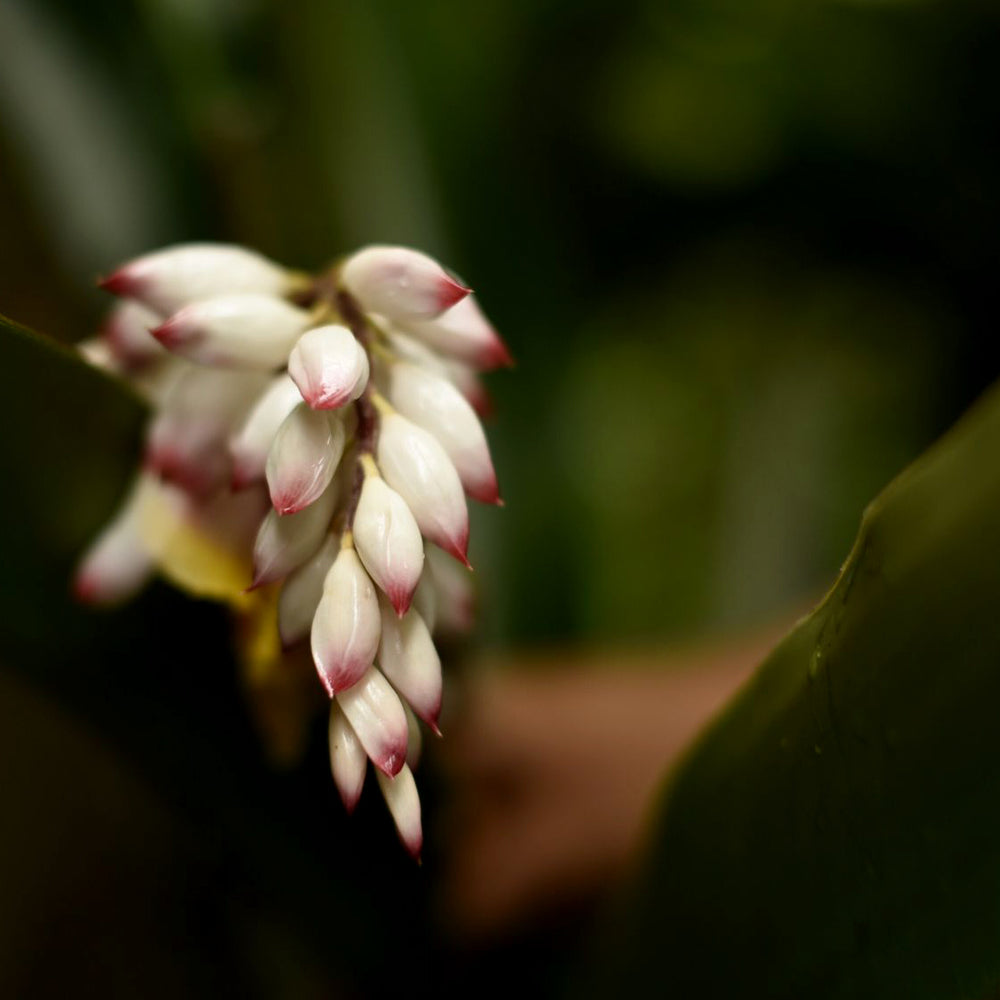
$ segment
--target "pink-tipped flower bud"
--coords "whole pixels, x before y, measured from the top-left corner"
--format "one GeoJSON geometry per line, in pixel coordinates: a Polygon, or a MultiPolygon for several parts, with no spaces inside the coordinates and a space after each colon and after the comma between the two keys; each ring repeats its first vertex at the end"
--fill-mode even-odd
{"type": "Polygon", "coordinates": [[[382,416],[378,447],[378,465],[386,481],[404,500],[412,512],[424,536],[466,565],[469,529],[468,514],[461,482],[453,464],[436,438],[398,413],[390,412],[382,416]]]}
{"type": "Polygon", "coordinates": [[[319,548],[328,531],[339,491],[336,478],[317,500],[298,513],[282,516],[272,508],[266,515],[256,536],[253,554],[253,588],[282,579],[306,562],[319,548]]]}
{"type": "Polygon", "coordinates": [[[375,667],[370,667],[354,686],[337,693],[337,700],[368,756],[380,771],[394,777],[404,767],[407,751],[408,727],[403,705],[386,678],[375,667]]]}
{"type": "Polygon", "coordinates": [[[331,769],[333,777],[344,805],[349,814],[353,812],[361,795],[365,779],[368,759],[365,750],[336,700],[331,702],[328,729],[328,740],[331,769]]]}
{"type": "Polygon", "coordinates": [[[349,329],[340,325],[332,324],[308,330],[298,339],[288,359],[288,372],[297,385],[304,400],[314,409],[335,409],[358,398],[366,387],[369,377],[369,361],[366,353],[349,329]]]}
{"type": "Polygon", "coordinates": [[[280,514],[293,514],[303,509],[317,499],[329,485],[343,453],[346,439],[345,427],[339,415],[313,410],[301,402],[287,416],[276,433],[267,457],[265,472],[273,507],[280,514]]]}
{"type": "Polygon", "coordinates": [[[401,360],[413,363],[450,380],[467,400],[480,417],[485,418],[493,414],[493,401],[476,368],[468,363],[438,353],[413,336],[395,328],[385,330],[391,350],[401,360]]]}
{"type": "Polygon", "coordinates": [[[489,370],[513,364],[513,360],[505,344],[481,311],[474,297],[470,295],[436,318],[428,320],[393,320],[402,326],[403,330],[441,353],[471,365],[480,370],[489,370]]]}
{"type": "Polygon", "coordinates": [[[423,739],[418,719],[410,707],[404,701],[403,705],[407,720],[408,730],[408,740],[406,758],[406,763],[412,770],[417,767],[422,753],[423,739]]]}
{"type": "MultiPolygon", "coordinates": [[[[411,606],[421,617],[433,635],[436,628],[438,596],[433,577],[429,564],[425,562],[424,569],[417,587],[414,593],[411,606]]],[[[457,565],[450,561],[458,569],[457,565]]]]}
{"type": "Polygon", "coordinates": [[[444,377],[417,365],[403,362],[392,365],[390,372],[389,398],[395,408],[404,416],[436,437],[451,460],[468,495],[485,503],[498,503],[500,499],[496,476],[484,433],[473,408],[454,384],[444,377]]]}
{"type": "MultiPolygon", "coordinates": [[[[394,354],[401,360],[411,362],[442,374],[446,374],[448,360],[415,337],[396,328],[388,327],[385,331],[388,342],[394,354]]],[[[378,318],[379,322],[385,322],[378,318]]]]}
{"type": "Polygon", "coordinates": [[[415,781],[409,766],[405,765],[393,779],[377,770],[376,775],[380,789],[395,823],[400,838],[412,858],[419,859],[423,844],[420,801],[415,781]]]}
{"type": "Polygon", "coordinates": [[[423,543],[418,525],[406,502],[379,475],[370,455],[362,458],[365,469],[365,477],[353,522],[354,544],[367,571],[377,585],[387,596],[398,614],[402,615],[408,608],[422,571],[424,556],[423,543]]]}
{"type": "Polygon", "coordinates": [[[477,415],[484,420],[493,416],[495,409],[492,397],[479,373],[472,366],[460,361],[448,361],[446,365],[446,375],[458,389],[469,403],[477,415]]]}
{"type": "Polygon", "coordinates": [[[436,732],[442,697],[442,673],[441,662],[426,624],[414,608],[399,619],[386,601],[381,604],[382,616],[382,627],[378,658],[379,667],[399,693],[403,695],[418,716],[436,732]]]}
{"type": "Polygon", "coordinates": [[[281,299],[257,293],[238,293],[200,300],[182,308],[152,331],[153,336],[168,350],[198,364],[211,366],[271,371],[284,365],[296,340],[310,323],[309,314],[281,299]]]}
{"type": "Polygon", "coordinates": [[[341,541],[335,536],[329,535],[315,554],[289,576],[283,583],[279,597],[278,626],[283,646],[287,648],[309,635],[322,594],[324,581],[339,551],[341,541]]]}
{"type": "Polygon", "coordinates": [[[230,441],[230,450],[233,466],[231,484],[234,490],[242,489],[264,477],[267,457],[276,434],[281,425],[294,408],[303,401],[297,387],[286,373],[275,377],[253,406],[237,433],[230,441]]]}
{"type": "Polygon", "coordinates": [[[107,605],[117,604],[130,598],[148,581],[154,570],[154,560],[143,543],[140,528],[144,495],[157,487],[156,481],[147,475],[140,475],[134,482],[119,509],[87,551],[80,563],[75,576],[73,590],[78,599],[88,603],[107,605]]]}
{"type": "Polygon", "coordinates": [[[461,635],[467,633],[474,623],[476,605],[472,579],[461,567],[439,550],[429,547],[426,552],[425,568],[422,580],[426,578],[432,584],[435,595],[435,611],[433,632],[446,635],[461,635]]]}
{"type": "Polygon", "coordinates": [[[375,660],[381,631],[381,616],[375,587],[357,555],[349,532],[343,536],[340,550],[324,581],[323,592],[312,623],[311,644],[313,658],[323,684],[331,696],[356,684],[375,660]]]}
{"type": "Polygon", "coordinates": [[[162,323],[162,316],[138,302],[131,300],[125,300],[116,304],[108,315],[101,329],[101,335],[123,371],[132,372],[140,370],[152,363],[165,357],[164,348],[149,331],[162,323]]]}
{"type": "Polygon", "coordinates": [[[343,265],[340,277],[343,286],[358,302],[364,311],[377,313],[394,322],[429,320],[439,315],[469,294],[470,290],[445,271],[440,264],[427,255],[405,247],[389,246],[370,246],[351,255],[343,265]]]}
{"type": "Polygon", "coordinates": [[[203,243],[177,245],[140,257],[124,265],[108,277],[99,282],[100,287],[116,295],[137,300],[163,315],[169,315],[188,303],[229,293],[250,292],[280,296],[291,290],[293,279],[289,272],[259,254],[235,245],[203,243]]]}
{"type": "Polygon", "coordinates": [[[147,434],[146,465],[149,470],[195,495],[206,496],[229,479],[231,464],[228,442],[235,428],[243,419],[267,381],[267,377],[257,372],[215,371],[186,365],[171,383],[147,434]]]}

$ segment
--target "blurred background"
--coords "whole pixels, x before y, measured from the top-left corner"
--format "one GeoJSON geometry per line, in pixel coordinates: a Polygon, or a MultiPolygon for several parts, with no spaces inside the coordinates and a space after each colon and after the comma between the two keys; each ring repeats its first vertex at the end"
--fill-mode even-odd
{"type": "MultiPolygon", "coordinates": [[[[232,240],[309,271],[368,241],[411,243],[446,261],[473,285],[519,363],[489,378],[497,412],[488,429],[507,508],[474,510],[472,553],[481,593],[480,626],[453,658],[495,675],[558,671],[566,685],[533,702],[558,716],[577,662],[607,678],[624,663],[653,670],[670,648],[742,643],[790,620],[822,594],[847,552],[865,502],[958,416],[992,378],[999,151],[995,116],[1000,10],[978,0],[680,0],[391,3],[325,0],[0,0],[0,312],[69,344],[93,333],[106,305],[93,279],[129,257],[178,240],[232,240]]],[[[588,881],[585,905],[547,907],[543,889],[510,920],[482,918],[487,934],[463,933],[483,916],[443,902],[469,820],[454,808],[454,780],[433,755],[422,775],[428,848],[421,868],[406,859],[373,792],[348,824],[327,773],[324,725],[311,730],[302,764],[276,770],[254,730],[221,611],[156,586],[128,609],[98,616],[72,607],[65,584],[82,547],[113,507],[138,453],[139,418],[127,405],[106,404],[108,424],[91,417],[93,378],[55,373],[22,357],[7,358],[0,446],[5,471],[0,673],[5,800],[0,832],[0,993],[19,997],[85,987],[110,995],[374,996],[406,984],[446,991],[522,983],[527,968],[542,989],[555,990],[591,941],[601,878],[588,881]]],[[[588,830],[561,830],[567,854],[588,830]]],[[[612,809],[597,791],[588,809],[612,809]]],[[[589,728],[568,741],[600,741],[589,728]]]]}

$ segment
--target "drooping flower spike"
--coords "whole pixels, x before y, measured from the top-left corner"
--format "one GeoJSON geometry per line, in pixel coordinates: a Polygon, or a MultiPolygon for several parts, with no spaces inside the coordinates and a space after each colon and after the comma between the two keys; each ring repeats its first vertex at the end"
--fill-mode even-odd
{"type": "Polygon", "coordinates": [[[474,604],[467,574],[469,526],[465,497],[501,504],[497,480],[479,417],[491,405],[478,373],[511,363],[510,354],[464,284],[427,255],[405,247],[373,246],[357,251],[314,279],[238,246],[187,243],[128,262],[99,284],[119,297],[98,337],[80,344],[86,360],[131,381],[152,406],[143,466],[124,504],[81,562],[75,585],[81,599],[108,604],[132,595],[156,570],[197,595],[229,601],[241,615],[254,614],[270,628],[274,662],[305,648],[331,701],[329,724],[331,771],[346,808],[352,812],[362,791],[369,759],[404,846],[417,858],[422,844],[420,802],[412,771],[420,755],[419,719],[438,735],[443,675],[432,633],[462,631],[470,627],[474,604]]]}

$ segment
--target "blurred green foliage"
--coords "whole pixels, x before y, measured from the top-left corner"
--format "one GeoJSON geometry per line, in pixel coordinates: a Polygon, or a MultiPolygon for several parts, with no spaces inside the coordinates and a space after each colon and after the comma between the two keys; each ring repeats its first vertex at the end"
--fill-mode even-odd
{"type": "MultiPolygon", "coordinates": [[[[475,512],[472,556],[483,582],[483,640],[489,643],[639,641],[736,627],[784,613],[820,592],[846,553],[863,504],[991,381],[999,152],[994,125],[1000,10],[986,2],[726,0],[425,3],[234,0],[3,0],[0,12],[0,310],[67,343],[89,334],[106,306],[91,278],[131,255],[177,239],[231,239],[307,269],[365,241],[406,241],[436,253],[470,280],[520,360],[517,372],[492,377],[498,414],[490,433],[507,508],[475,512]]],[[[162,697],[136,683],[132,659],[153,625],[185,604],[158,591],[135,608],[96,624],[66,603],[62,586],[77,550],[109,512],[136,452],[139,415],[124,402],[94,403],[96,382],[3,355],[8,393],[0,444],[13,484],[28,472],[33,492],[7,491],[8,596],[0,658],[43,683],[135,755],[148,775],[230,846],[247,817],[213,798],[229,772],[247,797],[281,795],[289,820],[273,843],[305,840],[321,871],[324,837],[391,840],[378,821],[349,833],[328,802],[319,742],[293,789],[268,775],[241,712],[218,617],[193,610],[187,646],[169,646],[158,660],[173,694],[152,730],[145,714],[162,697]],[[307,787],[314,814],[295,802],[307,787]],[[36,504],[22,532],[24,498],[36,504]],[[209,674],[211,697],[196,695],[209,674]]],[[[424,912],[426,881],[392,868],[380,881],[401,879],[408,912],[424,912]]],[[[359,947],[343,976],[400,977],[359,947]]],[[[419,931],[405,953],[429,968],[448,950],[419,931]]]]}

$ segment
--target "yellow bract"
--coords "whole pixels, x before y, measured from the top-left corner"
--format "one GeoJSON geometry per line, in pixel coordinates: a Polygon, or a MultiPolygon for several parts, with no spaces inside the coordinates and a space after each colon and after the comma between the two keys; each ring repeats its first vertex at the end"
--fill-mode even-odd
{"type": "Polygon", "coordinates": [[[154,482],[142,491],[139,510],[139,529],[143,544],[156,561],[163,576],[193,596],[227,602],[238,608],[246,608],[250,596],[244,593],[253,574],[248,558],[237,554],[212,538],[187,516],[187,512],[174,493],[163,490],[154,482]]]}

